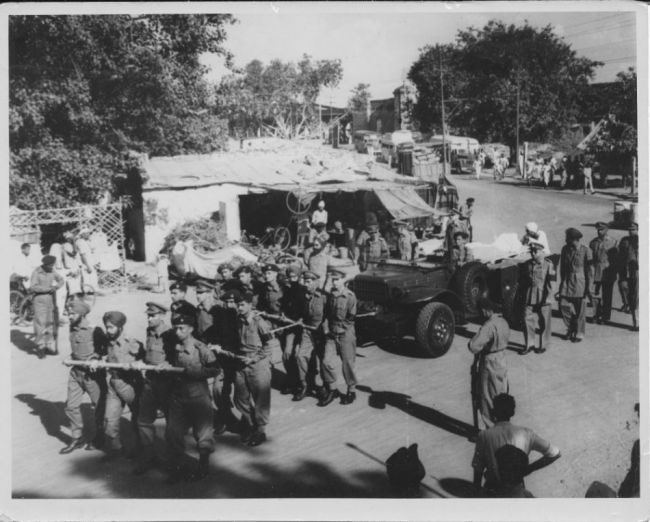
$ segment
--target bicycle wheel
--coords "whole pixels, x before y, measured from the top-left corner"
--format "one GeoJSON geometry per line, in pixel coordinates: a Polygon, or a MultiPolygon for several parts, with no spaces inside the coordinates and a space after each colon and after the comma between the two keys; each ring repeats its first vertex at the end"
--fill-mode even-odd
{"type": "Polygon", "coordinates": [[[10,293],[10,320],[13,325],[20,317],[20,313],[23,302],[25,298],[24,294],[17,290],[11,290],[10,293]]]}
{"type": "Polygon", "coordinates": [[[311,207],[311,203],[312,199],[307,193],[298,190],[294,192],[288,192],[285,201],[286,206],[291,213],[301,215],[307,213],[311,207]]]}
{"type": "Polygon", "coordinates": [[[82,292],[81,296],[84,301],[92,310],[93,305],[94,306],[96,298],[96,293],[94,287],[88,284],[84,283],[82,287],[82,292]]]}
{"type": "Polygon", "coordinates": [[[275,246],[276,245],[283,251],[287,249],[290,245],[291,241],[291,234],[288,228],[281,226],[277,227],[273,236],[275,246]]]}

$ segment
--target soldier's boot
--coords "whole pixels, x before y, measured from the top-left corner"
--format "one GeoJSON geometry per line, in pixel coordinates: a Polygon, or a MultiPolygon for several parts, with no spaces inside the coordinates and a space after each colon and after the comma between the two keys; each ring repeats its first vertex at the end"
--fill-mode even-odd
{"type": "Polygon", "coordinates": [[[338,390],[332,390],[328,388],[324,388],[324,393],[321,397],[317,405],[321,407],[324,407],[328,405],[333,402],[338,395],[338,390]]]}
{"type": "Polygon", "coordinates": [[[72,439],[68,445],[60,450],[59,454],[68,454],[77,449],[83,448],[84,444],[84,440],[80,437],[78,438],[72,439]]]}
{"type": "Polygon", "coordinates": [[[247,443],[251,437],[253,433],[252,427],[248,421],[242,416],[240,423],[240,439],[243,443],[247,443]]]}
{"type": "Polygon", "coordinates": [[[348,390],[348,392],[341,399],[340,404],[344,405],[348,405],[353,403],[356,399],[356,392],[353,390],[348,390]]]}
{"type": "Polygon", "coordinates": [[[301,401],[306,397],[308,393],[308,387],[304,385],[297,389],[297,390],[294,394],[292,400],[297,402],[301,401]]]}
{"type": "Polygon", "coordinates": [[[248,446],[253,447],[259,446],[267,440],[267,437],[263,429],[257,428],[253,433],[248,441],[248,446]]]}
{"type": "Polygon", "coordinates": [[[208,475],[209,471],[209,459],[210,451],[201,449],[199,452],[199,462],[196,471],[192,474],[191,479],[194,480],[200,480],[204,478],[208,475]]]}

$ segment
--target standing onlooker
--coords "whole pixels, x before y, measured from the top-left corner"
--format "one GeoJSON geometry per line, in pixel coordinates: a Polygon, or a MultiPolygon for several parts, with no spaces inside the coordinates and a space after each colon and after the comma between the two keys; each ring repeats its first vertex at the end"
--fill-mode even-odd
{"type": "Polygon", "coordinates": [[[496,314],[494,305],[488,298],[480,298],[477,306],[482,317],[485,321],[468,344],[469,351],[479,357],[479,365],[478,374],[480,394],[480,411],[485,427],[492,426],[491,414],[494,398],[501,393],[508,393],[509,389],[507,370],[505,359],[505,351],[509,341],[510,329],[505,319],[501,316],[496,314]]]}
{"type": "Polygon", "coordinates": [[[481,162],[478,156],[474,159],[473,165],[473,169],[475,173],[476,179],[479,180],[480,178],[482,167],[481,162]]]}
{"type": "Polygon", "coordinates": [[[96,289],[98,288],[98,278],[95,266],[95,260],[89,240],[90,234],[90,230],[84,227],[79,232],[78,237],[75,243],[76,250],[79,255],[83,270],[82,275],[82,281],[96,289]]]}
{"type": "Polygon", "coordinates": [[[496,455],[499,449],[507,445],[511,445],[517,448],[527,456],[533,451],[541,453],[542,457],[535,462],[526,467],[524,475],[527,475],[550,464],[559,458],[561,454],[559,449],[540,437],[531,429],[511,424],[510,420],[514,415],[516,406],[514,397],[506,393],[502,393],[495,396],[491,412],[495,423],[492,427],[478,433],[472,465],[474,470],[474,485],[479,488],[485,474],[485,488],[489,490],[496,489],[502,483],[501,470],[496,455]]]}
{"type": "Polygon", "coordinates": [[[361,249],[361,255],[359,261],[360,270],[366,270],[369,264],[376,263],[389,257],[389,248],[384,238],[380,234],[378,225],[370,225],[368,228],[369,238],[366,240],[361,249]]]}
{"type": "Polygon", "coordinates": [[[625,302],[632,317],[633,326],[633,330],[638,331],[638,274],[639,270],[638,257],[638,223],[634,222],[629,226],[629,235],[621,240],[619,246],[618,260],[619,282],[621,293],[625,298],[625,302]]]}
{"type": "Polygon", "coordinates": [[[552,311],[550,300],[552,293],[552,281],[556,278],[553,263],[546,259],[542,244],[533,240],[529,244],[531,257],[522,270],[522,290],[525,297],[525,327],[524,331],[525,341],[525,348],[521,355],[527,354],[532,350],[538,353],[543,353],[550,348],[552,333],[551,329],[552,311]],[[539,331],[539,342],[537,338],[536,331],[539,331]]]}
{"type": "Polygon", "coordinates": [[[568,161],[566,156],[563,156],[561,162],[559,163],[557,172],[560,176],[560,188],[563,189],[566,187],[568,179],[568,161]]]}
{"type": "Polygon", "coordinates": [[[31,276],[29,287],[34,296],[33,301],[33,309],[34,313],[33,324],[38,357],[43,359],[47,352],[57,355],[58,351],[54,344],[55,328],[58,328],[58,311],[56,299],[56,293],[65,283],[63,277],[53,269],[57,258],[47,255],[42,258],[41,266],[35,269],[31,276]]]}
{"type": "Polygon", "coordinates": [[[313,211],[311,223],[314,227],[317,223],[321,223],[326,226],[328,221],[328,213],[325,207],[325,202],[322,200],[320,200],[317,205],[317,210],[313,211]]]}
{"type": "Polygon", "coordinates": [[[592,265],[592,254],[590,249],[579,243],[583,233],[574,228],[570,228],[565,231],[566,243],[562,249],[560,258],[561,280],[558,294],[559,298],[559,305],[567,330],[565,338],[574,342],[581,342],[585,336],[586,306],[587,299],[591,299],[592,265]]]}
{"type": "Polygon", "coordinates": [[[589,244],[593,258],[594,274],[594,291],[593,295],[594,305],[594,319],[597,324],[602,324],[608,322],[611,317],[611,313],[613,289],[616,278],[616,272],[617,242],[608,236],[608,227],[606,223],[602,222],[596,223],[597,235],[589,244]]]}
{"type": "Polygon", "coordinates": [[[592,162],[590,158],[586,158],[582,163],[583,189],[583,194],[587,194],[586,193],[588,187],[590,191],[590,194],[594,194],[593,182],[592,167],[592,162]]]}

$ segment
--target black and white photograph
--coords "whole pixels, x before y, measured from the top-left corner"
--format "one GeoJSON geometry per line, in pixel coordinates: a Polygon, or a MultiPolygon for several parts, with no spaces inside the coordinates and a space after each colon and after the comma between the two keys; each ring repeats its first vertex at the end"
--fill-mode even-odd
{"type": "Polygon", "coordinates": [[[640,2],[558,2],[142,3],[4,5],[2,9],[8,168],[6,265],[10,279],[4,372],[6,494],[0,512],[10,520],[356,520],[640,520],[650,515],[648,476],[648,6],[640,2]]]}

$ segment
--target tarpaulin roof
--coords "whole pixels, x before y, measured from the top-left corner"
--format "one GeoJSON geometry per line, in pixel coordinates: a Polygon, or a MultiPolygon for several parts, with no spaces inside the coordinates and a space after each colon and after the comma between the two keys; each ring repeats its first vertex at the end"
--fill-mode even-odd
{"type": "Polygon", "coordinates": [[[429,206],[416,192],[414,188],[406,187],[400,187],[398,188],[380,189],[374,191],[377,196],[386,209],[395,219],[399,220],[442,215],[441,212],[429,206]]]}

